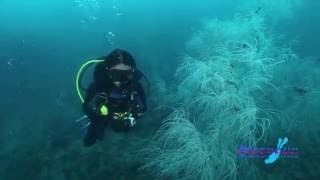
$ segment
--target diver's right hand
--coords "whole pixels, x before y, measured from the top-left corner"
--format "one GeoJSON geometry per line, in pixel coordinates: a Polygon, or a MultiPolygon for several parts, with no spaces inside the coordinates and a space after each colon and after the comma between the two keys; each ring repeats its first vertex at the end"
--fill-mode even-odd
{"type": "Polygon", "coordinates": [[[107,100],[108,98],[106,93],[102,92],[100,93],[98,93],[95,95],[94,96],[91,100],[89,104],[90,104],[90,108],[96,112],[100,112],[99,111],[102,105],[107,104],[107,100]]]}

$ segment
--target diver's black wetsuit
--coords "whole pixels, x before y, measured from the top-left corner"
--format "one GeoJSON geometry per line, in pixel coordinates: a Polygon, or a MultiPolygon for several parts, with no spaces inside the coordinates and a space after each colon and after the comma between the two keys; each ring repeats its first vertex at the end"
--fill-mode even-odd
{"type": "Polygon", "coordinates": [[[114,113],[125,112],[130,112],[135,119],[137,119],[140,113],[143,113],[147,110],[145,94],[141,84],[140,84],[138,75],[128,84],[120,88],[114,86],[112,80],[108,78],[108,76],[104,63],[99,63],[96,67],[94,71],[94,81],[90,85],[87,91],[84,103],[83,108],[85,112],[91,121],[91,123],[89,127],[85,138],[84,139],[84,145],[87,146],[93,145],[97,139],[102,140],[104,132],[106,125],[110,125],[113,130],[120,131],[126,131],[130,128],[120,120],[114,120],[114,113]],[[98,97],[99,93],[106,93],[107,97],[107,105],[109,113],[106,117],[97,112],[97,108],[99,104],[104,102],[104,100],[98,97]]]}

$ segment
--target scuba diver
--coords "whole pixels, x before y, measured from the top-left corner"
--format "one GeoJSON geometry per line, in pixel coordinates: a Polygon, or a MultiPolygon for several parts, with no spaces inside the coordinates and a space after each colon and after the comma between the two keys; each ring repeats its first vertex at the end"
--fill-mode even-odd
{"type": "Polygon", "coordinates": [[[92,60],[81,67],[77,76],[77,87],[78,93],[83,103],[83,109],[86,115],[75,122],[81,125],[83,129],[86,129],[86,134],[84,140],[84,146],[92,146],[97,140],[103,140],[104,132],[106,126],[110,126],[115,131],[126,132],[136,124],[136,120],[147,110],[146,97],[143,87],[139,81],[144,75],[141,71],[137,69],[133,56],[126,51],[120,49],[116,49],[106,56],[98,59],[102,60],[92,60]],[[83,98],[80,89],[80,83],[82,72],[89,63],[99,63],[95,66],[93,81],[86,90],[85,98],[83,98]]]}

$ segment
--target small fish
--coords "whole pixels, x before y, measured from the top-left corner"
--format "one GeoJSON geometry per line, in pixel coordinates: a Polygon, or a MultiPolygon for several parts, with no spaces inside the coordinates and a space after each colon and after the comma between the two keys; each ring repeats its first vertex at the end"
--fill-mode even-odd
{"type": "Polygon", "coordinates": [[[259,7],[255,12],[257,15],[262,9],[262,7],[259,7]]]}

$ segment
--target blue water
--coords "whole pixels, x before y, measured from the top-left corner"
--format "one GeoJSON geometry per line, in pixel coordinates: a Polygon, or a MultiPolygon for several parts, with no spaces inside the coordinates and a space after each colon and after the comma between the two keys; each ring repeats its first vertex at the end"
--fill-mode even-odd
{"type": "MultiPolygon", "coordinates": [[[[126,49],[132,53],[141,69],[153,83],[155,79],[160,77],[169,85],[175,85],[174,75],[182,57],[188,53],[184,45],[201,26],[204,20],[216,18],[223,21],[230,19],[243,10],[243,0],[158,0],[154,1],[140,0],[32,0],[0,0],[0,82],[1,86],[0,117],[0,179],[10,180],[27,179],[75,180],[86,179],[152,179],[152,173],[138,170],[142,163],[134,158],[138,150],[143,148],[159,127],[161,115],[150,113],[145,124],[129,134],[136,138],[131,139],[124,135],[111,132],[107,136],[111,138],[89,150],[82,147],[82,133],[74,126],[73,121],[82,115],[81,105],[75,90],[75,76],[82,62],[105,55],[115,48],[126,49]]],[[[313,169],[319,169],[319,134],[320,121],[318,117],[320,104],[318,75],[320,62],[320,15],[318,11],[320,7],[320,1],[310,0],[303,2],[298,8],[293,10],[293,17],[281,21],[268,30],[281,36],[284,44],[293,42],[292,49],[303,58],[312,58],[312,62],[301,62],[301,68],[297,67],[293,68],[295,73],[307,77],[298,81],[306,82],[305,87],[313,90],[311,95],[299,104],[303,113],[293,112],[300,108],[285,106],[281,103],[274,103],[275,107],[287,112],[296,113],[304,127],[297,132],[297,137],[290,137],[290,143],[300,145],[303,154],[299,160],[286,161],[285,163],[276,163],[270,167],[257,163],[262,175],[257,174],[258,179],[316,179],[320,177],[320,172],[313,169]],[[292,167],[287,174],[295,174],[289,177],[282,174],[288,166],[292,167]],[[302,108],[307,104],[309,109],[302,108]],[[310,166],[303,166],[306,162],[310,166]]],[[[85,82],[90,80],[89,74],[85,82]]],[[[275,14],[272,19],[277,19],[275,14]]],[[[269,142],[272,146],[275,142],[269,142]]]]}

